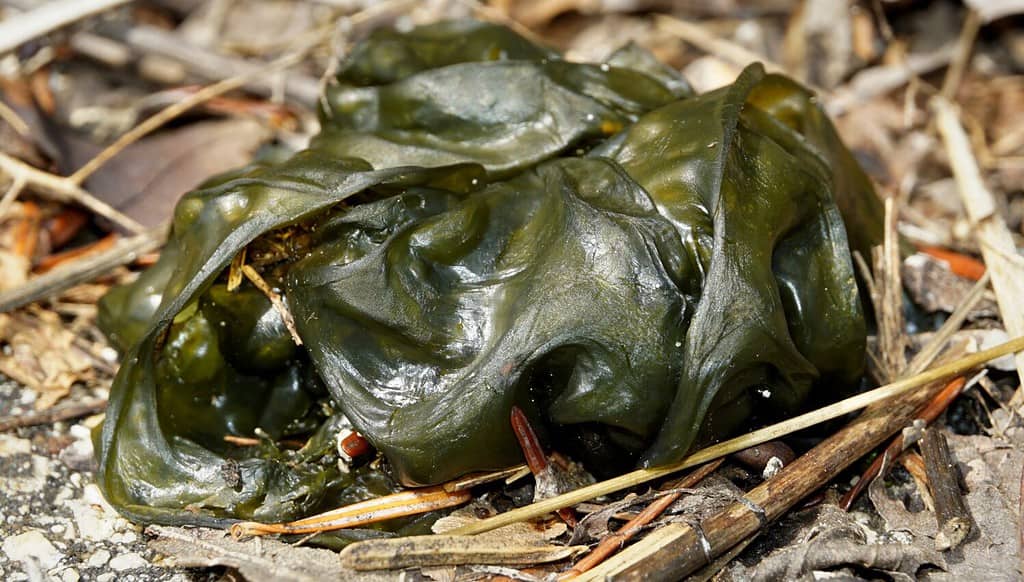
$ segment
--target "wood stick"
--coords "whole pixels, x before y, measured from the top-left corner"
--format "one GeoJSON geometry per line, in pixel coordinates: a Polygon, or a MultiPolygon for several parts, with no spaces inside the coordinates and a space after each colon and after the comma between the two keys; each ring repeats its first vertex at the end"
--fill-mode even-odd
{"type": "MultiPolygon", "coordinates": [[[[645,526],[655,519],[682,496],[682,492],[675,492],[663,496],[652,502],[637,515],[616,532],[603,538],[596,548],[578,562],[569,570],[559,575],[558,580],[572,579],[592,569],[606,559],[636,535],[645,526]]],[[[671,488],[689,488],[694,486],[716,470],[723,463],[725,459],[718,459],[699,468],[677,482],[671,488]]]]}
{"type": "Polygon", "coordinates": [[[59,0],[46,3],[30,11],[10,17],[0,23],[0,54],[13,50],[22,44],[77,21],[128,3],[132,0],[59,0]]]}
{"type": "MultiPolygon", "coordinates": [[[[840,499],[839,506],[848,511],[854,501],[860,494],[881,471],[884,464],[892,462],[907,446],[904,439],[904,435],[900,433],[892,440],[884,452],[876,458],[854,486],[840,499]]],[[[961,376],[951,381],[916,416],[929,424],[935,420],[960,394],[966,384],[966,379],[961,376]]]]}
{"type": "MultiPolygon", "coordinates": [[[[933,97],[931,104],[936,116],[937,127],[943,139],[960,195],[969,218],[975,229],[975,236],[979,240],[984,261],[989,271],[1004,325],[1009,333],[1014,336],[1024,334],[1024,282],[1024,268],[1008,257],[1018,256],[1013,238],[1004,220],[998,211],[995,198],[984,184],[966,133],[960,123],[953,105],[943,97],[933,97]]],[[[1019,378],[1024,382],[1024,353],[1015,356],[1019,378]]]]}
{"type": "MultiPolygon", "coordinates": [[[[911,398],[914,406],[907,414],[899,417],[900,425],[887,434],[894,432],[912,420],[913,412],[932,397],[938,388],[930,387],[924,390],[913,390],[955,375],[959,375],[989,361],[1010,353],[1024,350],[1024,336],[1013,339],[998,346],[969,355],[948,364],[942,365],[918,375],[903,379],[819,409],[717,444],[701,450],[676,463],[656,468],[642,469],[585,487],[458,528],[449,533],[456,535],[465,535],[485,532],[507,525],[541,516],[560,508],[573,505],[657,479],[761,443],[767,442],[817,424],[908,393],[907,396],[886,404],[885,408],[911,398]]],[[[843,467],[867,453],[885,439],[886,434],[856,456],[842,459],[843,467]]],[[[874,419],[877,413],[866,414],[862,418],[874,419]]],[[[789,473],[786,468],[770,482],[774,482],[784,473],[789,473]]],[[[799,458],[791,467],[802,462],[799,458]]]]}
{"type": "Polygon", "coordinates": [[[139,223],[88,192],[75,183],[61,176],[54,175],[31,166],[6,154],[0,153],[0,172],[6,173],[16,181],[20,180],[38,192],[44,194],[57,201],[78,204],[111,221],[132,233],[145,232],[146,228],[139,223]]]}
{"type": "Polygon", "coordinates": [[[871,407],[855,420],[747,494],[739,501],[703,521],[697,529],[686,525],[674,524],[663,529],[674,528],[645,547],[638,543],[621,553],[595,574],[615,580],[680,579],[708,563],[786,512],[801,499],[837,475],[856,459],[861,457],[910,421],[919,407],[933,397],[943,386],[939,383],[933,383],[923,390],[904,392],[883,403],[871,407]]]}
{"type": "Polygon", "coordinates": [[[950,453],[946,438],[938,429],[932,428],[927,431],[920,445],[924,456],[925,468],[938,522],[939,532],[935,539],[935,548],[940,551],[952,550],[959,546],[971,532],[972,520],[963,498],[959,483],[959,470],[950,453]]]}
{"type": "Polygon", "coordinates": [[[70,420],[103,412],[107,404],[107,400],[96,400],[98,401],[64,405],[51,408],[41,411],[0,418],[0,432],[5,432],[18,428],[50,424],[61,421],[70,420]]]}
{"type": "Polygon", "coordinates": [[[141,234],[120,240],[110,249],[55,268],[42,275],[33,278],[19,287],[0,293],[0,313],[5,313],[36,301],[54,296],[76,285],[90,281],[117,267],[131,262],[137,257],[161,246],[166,238],[167,230],[165,226],[141,234]]]}
{"type": "Polygon", "coordinates": [[[1024,520],[1019,516],[1024,516],[1024,467],[1022,467],[1021,479],[1019,489],[1018,525],[1018,551],[1020,563],[1020,572],[1024,572],[1024,520]]]}

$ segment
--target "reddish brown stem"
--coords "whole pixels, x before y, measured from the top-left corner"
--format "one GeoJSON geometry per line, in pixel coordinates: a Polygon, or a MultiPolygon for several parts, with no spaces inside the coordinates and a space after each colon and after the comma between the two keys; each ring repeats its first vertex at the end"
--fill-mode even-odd
{"type": "Polygon", "coordinates": [[[986,271],[986,265],[975,258],[942,248],[927,246],[918,246],[919,250],[924,253],[947,263],[951,271],[955,274],[976,281],[980,280],[986,271]]]}
{"type": "MultiPolygon", "coordinates": [[[[673,492],[665,495],[655,500],[615,533],[603,538],[596,548],[578,562],[570,569],[560,574],[558,579],[562,580],[574,578],[593,568],[605,560],[619,549],[645,526],[655,519],[682,496],[682,492],[673,492]]],[[[723,463],[724,459],[718,459],[702,466],[673,484],[674,488],[693,487],[713,472],[723,463]]]]}
{"type": "MultiPolygon", "coordinates": [[[[890,463],[904,450],[904,440],[903,435],[899,434],[891,441],[882,454],[877,457],[856,483],[842,498],[839,504],[843,509],[848,511],[854,501],[880,472],[884,463],[890,463]]],[[[933,422],[959,395],[967,381],[964,377],[959,377],[950,381],[916,416],[928,423],[933,422]]]]}
{"type": "Polygon", "coordinates": [[[79,208],[68,207],[55,215],[46,221],[45,228],[49,236],[50,242],[51,249],[60,249],[70,241],[88,222],[89,218],[89,214],[79,208]]]}
{"type": "Polygon", "coordinates": [[[112,233],[101,239],[90,244],[72,249],[59,253],[50,255],[40,260],[34,271],[38,274],[47,272],[61,265],[74,260],[110,249],[120,238],[118,234],[112,233]]]}
{"type": "MultiPolygon", "coordinates": [[[[517,406],[513,406],[510,415],[513,431],[523,451],[527,465],[536,479],[549,478],[545,474],[549,469],[547,458],[537,436],[524,412],[517,406]]],[[[556,512],[563,521],[572,528],[578,523],[573,508],[562,508],[556,512]]]]}
{"type": "Polygon", "coordinates": [[[41,211],[36,203],[28,201],[22,204],[22,211],[23,215],[17,225],[14,236],[13,253],[26,259],[30,262],[32,261],[37,249],[41,224],[41,211]]]}

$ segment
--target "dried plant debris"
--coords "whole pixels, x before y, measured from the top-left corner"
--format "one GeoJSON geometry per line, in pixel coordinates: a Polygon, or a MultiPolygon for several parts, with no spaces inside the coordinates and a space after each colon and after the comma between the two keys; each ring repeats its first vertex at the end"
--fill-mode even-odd
{"type": "Polygon", "coordinates": [[[359,573],[343,567],[336,552],[331,550],[295,546],[273,539],[257,538],[241,542],[232,539],[226,531],[203,528],[190,529],[159,526],[151,526],[145,531],[156,538],[149,542],[151,548],[166,556],[164,564],[170,567],[197,567],[226,566],[236,569],[249,582],[316,582],[326,580],[350,580],[357,582],[394,581],[397,573],[359,573]]]}
{"type": "MultiPolygon", "coordinates": [[[[939,92],[956,104],[973,159],[1011,236],[998,258],[1020,266],[1014,249],[1024,247],[1024,47],[1019,0],[909,2],[581,0],[454,0],[347,2],[163,0],[107,13],[27,43],[0,66],[0,151],[57,177],[92,157],[99,147],[162,107],[196,91],[187,84],[224,79],[299,47],[321,42],[290,70],[245,81],[246,97],[236,94],[202,104],[173,125],[130,146],[84,182],[85,189],[148,225],[169,219],[175,198],[210,174],[247,162],[259,146],[274,138],[289,151],[303,148],[315,126],[320,74],[336,80],[340,59],[379,28],[409,30],[416,25],[471,16],[505,24],[529,42],[562,50],[566,61],[623,65],[613,50],[636,42],[668,67],[646,72],[684,88],[675,70],[700,94],[731,86],[752,58],[782,64],[790,75],[822,88],[816,97],[836,119],[839,133],[881,192],[899,194],[900,233],[923,252],[905,258],[901,273],[909,307],[907,357],[927,346],[937,325],[959,306],[984,266],[977,257],[991,248],[968,218],[927,101],[939,92]],[[681,36],[662,25],[668,16],[683,20],[691,34],[681,36]],[[968,11],[976,12],[982,29],[975,40],[968,11]]],[[[581,524],[572,529],[552,516],[468,540],[450,536],[416,540],[429,554],[407,554],[389,539],[349,550],[373,553],[378,565],[410,567],[362,573],[347,569],[335,553],[288,545],[299,541],[336,548],[357,540],[394,534],[359,529],[337,534],[235,542],[210,529],[151,528],[153,542],[106,503],[96,486],[90,429],[107,394],[104,386],[116,367],[115,355],[94,330],[96,300],[114,281],[127,282],[134,274],[121,267],[112,278],[89,281],[39,305],[0,315],[0,373],[19,381],[0,385],[0,579],[176,580],[222,574],[252,579],[544,580],[566,571],[572,563],[510,564],[508,560],[556,559],[580,544],[596,546],[652,502],[674,491],[682,496],[626,545],[637,546],[655,529],[674,522],[688,524],[736,500],[739,490],[721,476],[739,474],[728,463],[700,487],[634,493],[575,506],[581,524]],[[197,573],[182,567],[220,568],[197,573]]],[[[763,532],[722,574],[722,579],[1020,579],[1018,544],[1023,391],[1018,390],[1010,357],[990,363],[987,377],[970,381],[957,409],[932,429],[977,432],[947,437],[964,482],[964,499],[975,525],[963,546],[935,555],[936,518],[924,501],[927,477],[910,478],[897,467],[887,479],[871,480],[870,492],[847,517],[827,505],[791,514],[763,532]]],[[[0,292],[24,290],[49,269],[81,265],[114,242],[107,222],[0,172],[0,292]]],[[[247,459],[270,456],[269,472],[303,470],[329,477],[337,465],[331,433],[315,434],[305,454],[276,448],[304,437],[333,407],[319,387],[314,396],[295,399],[312,411],[278,441],[240,430],[242,446],[222,441],[222,424],[208,436],[241,460],[214,464],[203,480],[251,489],[255,478],[247,459]]],[[[307,250],[312,231],[300,228],[274,231],[236,258],[282,296],[286,313],[291,314],[290,291],[277,276],[290,253],[307,250]]],[[[438,534],[475,523],[544,493],[527,479],[506,487],[477,487],[487,494],[433,524],[438,534]]],[[[947,344],[945,353],[974,352],[1008,340],[993,292],[988,290],[947,344]]],[[[367,476],[369,456],[352,464],[355,498],[388,494],[396,484],[367,476]]],[[[544,416],[528,409],[547,448],[565,452],[563,435],[549,433],[544,416]]],[[[386,91],[379,79],[364,86],[333,87],[332,96],[386,91]]],[[[485,188],[512,175],[496,175],[493,156],[483,174],[465,175],[485,188]]],[[[295,483],[281,503],[308,504],[310,489],[295,483]]],[[[31,0],[4,1],[4,17],[33,7],[31,0]]],[[[278,321],[254,293],[243,293],[278,330],[278,321]]],[[[608,125],[578,144],[584,153],[606,137],[608,125]]],[[[381,141],[400,139],[405,126],[375,133],[381,141]]],[[[916,451],[890,462],[916,470],[916,451]]],[[[334,106],[344,117],[351,102],[335,98],[334,106]]],[[[374,120],[364,114],[355,119],[364,131],[374,120]]],[[[555,157],[576,156],[576,143],[555,157]]],[[[201,503],[229,504],[222,495],[201,503]]],[[[416,58],[395,58],[401,69],[416,58]]],[[[597,148],[592,156],[620,154],[597,148]]],[[[626,115],[642,115],[652,103],[626,115]]],[[[426,187],[452,189],[451,182],[426,187]]]]}
{"type": "Polygon", "coordinates": [[[37,409],[48,408],[68,394],[73,384],[92,380],[95,376],[93,360],[78,343],[77,336],[71,332],[57,314],[51,311],[36,310],[9,314],[0,314],[0,372],[36,392],[38,396],[35,404],[37,409]]]}
{"type": "Polygon", "coordinates": [[[861,575],[871,579],[881,574],[896,580],[910,582],[929,569],[940,569],[946,567],[944,558],[931,547],[898,542],[891,539],[880,539],[871,528],[864,525],[857,514],[844,512],[836,506],[826,503],[815,508],[794,513],[772,528],[773,535],[783,535],[790,541],[784,546],[771,552],[758,563],[748,568],[737,564],[728,570],[731,580],[819,580],[818,574],[859,579],[861,575]]]}
{"type": "Polygon", "coordinates": [[[85,185],[100,198],[146,226],[156,226],[170,219],[174,206],[182,195],[212,176],[246,164],[251,160],[258,147],[271,137],[271,133],[266,126],[250,119],[230,119],[195,123],[183,128],[167,131],[132,144],[88,179],[85,185]]]}
{"type": "MultiPolygon", "coordinates": [[[[925,579],[942,580],[975,579],[996,580],[1017,580],[1018,560],[1014,549],[1017,544],[1017,512],[1020,496],[1020,469],[1024,464],[1024,427],[1017,416],[1004,439],[996,439],[982,435],[949,435],[948,439],[963,479],[968,510],[976,525],[962,546],[947,554],[947,572],[930,572],[925,579]]],[[[918,544],[932,545],[939,532],[934,514],[923,509],[919,500],[914,500],[915,491],[903,487],[903,499],[894,499],[880,480],[870,486],[869,492],[876,509],[885,521],[888,536],[918,544]]]]}
{"type": "MultiPolygon", "coordinates": [[[[904,288],[916,304],[927,313],[940,312],[952,313],[972,289],[974,282],[953,273],[946,262],[918,252],[904,261],[902,271],[904,288]]],[[[967,316],[968,321],[998,318],[999,314],[994,295],[989,294],[980,300],[967,316]]]]}

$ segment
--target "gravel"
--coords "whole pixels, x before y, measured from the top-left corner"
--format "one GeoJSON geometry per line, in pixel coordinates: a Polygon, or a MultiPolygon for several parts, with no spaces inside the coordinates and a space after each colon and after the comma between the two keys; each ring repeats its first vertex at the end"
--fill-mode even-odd
{"type": "MultiPolygon", "coordinates": [[[[26,428],[0,434],[0,579],[11,582],[46,580],[69,582],[84,580],[131,582],[169,581],[180,582],[208,578],[209,574],[203,571],[159,567],[159,556],[147,548],[142,530],[118,515],[103,498],[93,479],[94,462],[89,430],[99,419],[89,418],[73,422],[26,428]]],[[[0,418],[32,410],[33,393],[0,376],[0,418]]]]}

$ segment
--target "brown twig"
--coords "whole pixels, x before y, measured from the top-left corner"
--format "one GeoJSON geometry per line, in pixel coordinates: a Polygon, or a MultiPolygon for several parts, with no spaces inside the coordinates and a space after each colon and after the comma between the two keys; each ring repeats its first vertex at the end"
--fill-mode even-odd
{"type": "Polygon", "coordinates": [[[140,233],[146,230],[141,224],[91,194],[69,179],[39,170],[6,154],[0,153],[0,171],[10,176],[16,181],[22,181],[38,193],[45,194],[54,199],[61,202],[78,204],[111,221],[132,233],[140,233]]]}
{"type": "MultiPolygon", "coordinates": [[[[510,416],[511,425],[522,450],[527,464],[534,476],[539,490],[544,480],[550,480],[554,478],[546,456],[537,436],[524,412],[519,407],[514,405],[511,409],[510,416]]],[[[556,511],[557,515],[570,527],[575,527],[578,522],[573,509],[566,507],[556,511]]]]}
{"type": "MultiPolygon", "coordinates": [[[[848,511],[853,502],[880,472],[884,465],[892,461],[905,449],[907,445],[903,434],[898,434],[890,443],[883,453],[876,458],[852,488],[840,499],[839,506],[848,511]]],[[[965,377],[959,377],[949,382],[916,416],[926,423],[931,423],[959,396],[966,383],[965,377]]]]}
{"type": "Polygon", "coordinates": [[[19,428],[42,425],[46,425],[100,413],[104,411],[107,404],[107,400],[98,400],[93,402],[70,404],[51,408],[37,412],[25,413],[0,419],[0,432],[4,432],[19,428]]]}
{"type": "MultiPolygon", "coordinates": [[[[596,548],[578,562],[569,570],[559,575],[558,580],[572,579],[594,568],[622,547],[648,524],[655,519],[682,496],[682,492],[677,491],[663,496],[653,502],[616,532],[603,538],[596,548]]],[[[725,459],[718,459],[699,468],[672,485],[672,489],[693,487],[713,472],[723,463],[725,459]]]]}
{"type": "Polygon", "coordinates": [[[162,245],[166,237],[167,227],[158,228],[138,235],[120,240],[110,249],[58,267],[42,275],[36,276],[17,288],[0,293],[0,313],[4,313],[36,301],[54,296],[81,283],[87,282],[107,273],[114,268],[131,262],[137,257],[162,245]]]}
{"type": "Polygon", "coordinates": [[[695,571],[783,514],[801,499],[837,475],[851,463],[865,454],[910,421],[917,409],[941,389],[942,384],[932,384],[924,390],[905,392],[871,408],[855,420],[750,492],[740,501],[701,522],[699,528],[678,524],[672,524],[623,552],[594,573],[594,577],[613,576],[616,580],[679,579],[695,571]]]}
{"type": "MultiPolygon", "coordinates": [[[[655,468],[638,470],[492,517],[454,530],[449,533],[465,535],[485,532],[510,524],[540,516],[560,508],[573,505],[657,479],[761,443],[767,442],[831,419],[836,418],[880,402],[910,400],[916,406],[925,403],[934,393],[933,389],[915,390],[939,380],[962,374],[982,364],[1007,354],[1024,350],[1024,335],[995,347],[972,354],[914,376],[906,378],[810,412],[700,450],[677,463],[655,468]],[[925,400],[918,400],[923,393],[925,400]]],[[[843,468],[885,439],[879,439],[858,456],[841,459],[843,468]]],[[[868,429],[877,430],[877,411],[873,414],[867,413],[861,417],[872,420],[868,429]]]]}
{"type": "Polygon", "coordinates": [[[933,428],[927,431],[920,445],[924,458],[925,466],[939,527],[939,532],[935,539],[936,549],[940,551],[955,549],[968,537],[972,526],[972,521],[959,486],[958,468],[951,456],[946,438],[939,430],[933,428]]]}
{"type": "Polygon", "coordinates": [[[1024,519],[1020,518],[1020,516],[1024,516],[1024,467],[1021,468],[1021,477],[1019,489],[1018,522],[1018,554],[1020,565],[1019,571],[1024,572],[1024,519]]]}

